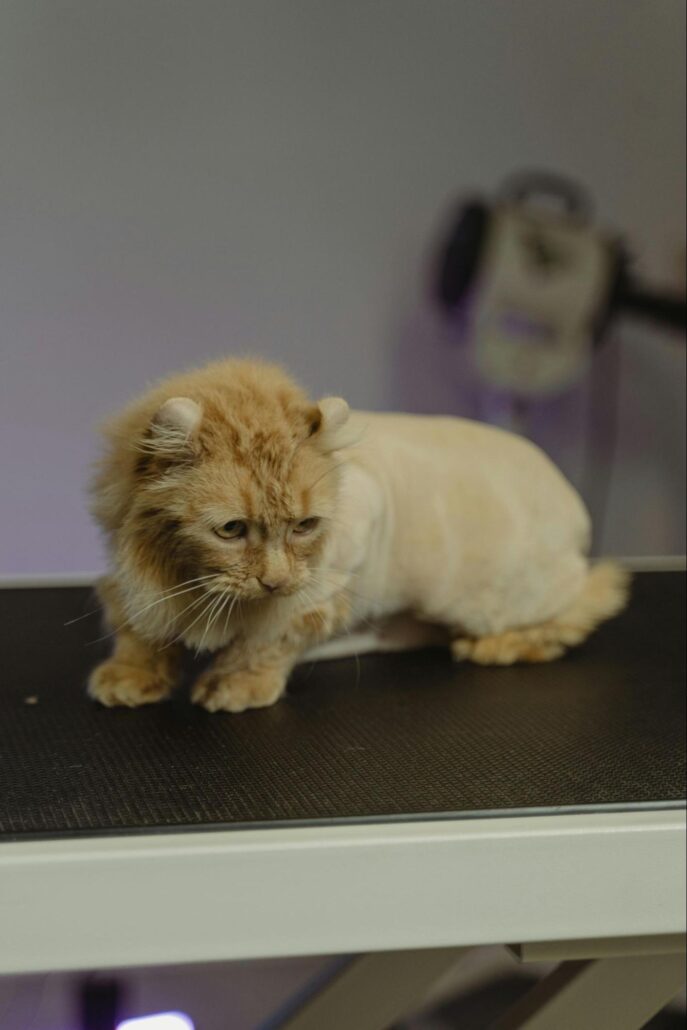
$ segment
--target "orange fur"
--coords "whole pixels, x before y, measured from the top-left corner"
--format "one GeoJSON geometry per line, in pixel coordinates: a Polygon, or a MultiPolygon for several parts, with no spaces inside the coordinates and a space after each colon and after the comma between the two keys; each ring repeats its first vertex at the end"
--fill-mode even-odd
{"type": "MultiPolygon", "coordinates": [[[[280,369],[255,362],[230,360],[166,380],[113,419],[106,428],[108,447],[95,479],[93,512],[105,532],[114,566],[100,593],[118,635],[113,659],[92,673],[89,691],[105,704],[135,704],[138,679],[139,703],[167,695],[173,678],[167,666],[152,656],[176,641],[198,648],[220,649],[245,634],[245,627],[265,618],[269,606],[277,612],[281,600],[306,588],[318,563],[336,508],[339,473],[326,417],[280,369]],[[220,527],[238,519],[250,527],[244,540],[226,540],[217,535],[220,527]],[[298,533],[295,527],[305,519],[319,519],[313,531],[298,533]],[[267,596],[265,584],[276,586],[275,597],[267,596]]],[[[322,623],[300,622],[303,643],[322,636],[322,623]]],[[[284,628],[277,619],[274,634],[283,635],[284,628]]],[[[283,683],[293,661],[284,662],[283,683]]],[[[298,653],[300,640],[286,649],[298,653]]]]}

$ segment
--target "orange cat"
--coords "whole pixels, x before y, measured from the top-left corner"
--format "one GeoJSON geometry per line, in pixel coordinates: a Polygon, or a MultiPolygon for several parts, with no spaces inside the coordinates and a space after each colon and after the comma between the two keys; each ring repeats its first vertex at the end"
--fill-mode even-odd
{"type": "Polygon", "coordinates": [[[496,663],[553,659],[622,607],[626,593],[624,572],[612,564],[587,567],[588,518],[579,498],[540,451],[519,437],[463,420],[351,413],[343,399],[329,398],[314,404],[279,368],[255,362],[228,360],[164,381],[113,420],[106,430],[109,444],[94,485],[94,514],[106,532],[112,569],[98,588],[115,640],[113,656],[92,671],[88,692],[105,705],[137,705],[164,699],[175,684],[182,646],[217,652],[214,662],[193,687],[193,700],[211,710],[237,711],[272,704],[283,693],[289,673],[303,654],[362,623],[410,612],[420,624],[443,627],[456,657],[496,663]]]}

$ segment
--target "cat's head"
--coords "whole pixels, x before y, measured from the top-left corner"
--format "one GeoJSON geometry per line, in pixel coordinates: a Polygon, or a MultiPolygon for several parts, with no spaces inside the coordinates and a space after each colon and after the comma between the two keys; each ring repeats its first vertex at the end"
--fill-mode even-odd
{"type": "Polygon", "coordinates": [[[328,398],[314,405],[293,385],[277,389],[251,388],[252,382],[231,388],[220,382],[211,388],[190,389],[188,395],[166,397],[134,432],[131,440],[118,442],[129,448],[130,464],[110,462],[101,473],[96,489],[96,515],[107,511],[116,495],[120,499],[118,517],[109,521],[115,561],[126,592],[128,615],[150,604],[145,621],[149,633],[159,636],[163,619],[169,619],[170,604],[155,605],[156,597],[168,596],[176,620],[186,608],[183,621],[204,610],[203,597],[214,593],[253,605],[306,590],[315,576],[321,553],[336,518],[342,431],[348,417],[348,405],[339,398],[328,398]],[[123,506],[117,479],[126,478],[128,495],[123,506]]]}

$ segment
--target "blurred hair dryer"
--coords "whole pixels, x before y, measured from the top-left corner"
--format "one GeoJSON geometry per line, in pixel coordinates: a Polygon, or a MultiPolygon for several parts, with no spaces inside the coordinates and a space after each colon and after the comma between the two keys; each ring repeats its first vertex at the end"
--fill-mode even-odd
{"type": "Polygon", "coordinates": [[[566,390],[581,378],[589,366],[594,347],[600,345],[613,319],[622,313],[643,317],[670,328],[685,329],[685,298],[653,292],[642,287],[632,275],[630,258],[623,242],[595,225],[589,196],[577,183],[551,173],[532,172],[510,177],[492,202],[475,198],[461,206],[441,249],[434,288],[444,310],[468,309],[477,370],[490,385],[521,397],[549,396],[566,390]]]}

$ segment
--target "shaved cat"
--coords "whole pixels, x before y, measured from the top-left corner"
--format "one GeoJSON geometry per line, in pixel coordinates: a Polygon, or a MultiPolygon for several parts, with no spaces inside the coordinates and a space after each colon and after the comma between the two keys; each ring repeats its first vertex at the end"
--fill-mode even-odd
{"type": "Polygon", "coordinates": [[[577,494],[540,450],[525,440],[501,430],[462,419],[351,412],[342,398],[327,398],[315,404],[281,369],[260,362],[228,360],[165,380],[112,420],[106,428],[107,447],[94,484],[94,513],[108,540],[111,568],[98,589],[115,641],[112,657],[92,671],[88,692],[102,704],[135,706],[164,699],[175,686],[182,647],[214,652],[213,663],[194,685],[192,699],[209,710],[241,711],[274,703],[284,691],[291,669],[307,654],[325,657],[347,652],[349,634],[364,627],[363,647],[391,648],[443,638],[456,658],[487,664],[549,661],[585,639],[599,623],[623,609],[627,593],[627,573],[611,562],[589,565],[590,518],[577,494]]]}

